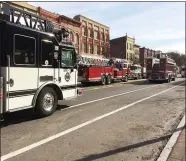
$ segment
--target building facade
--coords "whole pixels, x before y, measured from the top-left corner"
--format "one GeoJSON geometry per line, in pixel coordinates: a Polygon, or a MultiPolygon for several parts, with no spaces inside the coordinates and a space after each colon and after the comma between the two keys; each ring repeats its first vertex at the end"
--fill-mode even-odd
{"type": "Polygon", "coordinates": [[[135,63],[140,63],[139,59],[140,51],[140,46],[136,44],[134,44],[134,51],[135,63]]]}
{"type": "Polygon", "coordinates": [[[128,61],[132,61],[134,58],[135,54],[134,50],[135,38],[130,38],[132,37],[127,36],[127,33],[126,36],[121,37],[110,40],[110,50],[111,54],[110,52],[111,57],[114,57],[123,59],[127,59],[128,61]]]}
{"type": "Polygon", "coordinates": [[[148,49],[144,47],[142,48],[140,48],[140,58],[139,56],[140,60],[140,64],[142,67],[146,67],[146,61],[148,49]]]}
{"type": "Polygon", "coordinates": [[[27,2],[15,2],[17,1],[12,2],[14,1],[10,2],[12,1],[8,2],[10,5],[22,10],[29,12],[36,15],[39,15],[38,10],[38,8],[32,5],[31,5],[27,2]]]}
{"type": "Polygon", "coordinates": [[[81,55],[85,55],[94,56],[102,58],[109,58],[110,56],[110,31],[109,27],[99,23],[95,21],[81,15],[76,15],[74,18],[75,20],[80,22],[81,23],[80,42],[80,53],[81,55]]]}
{"type": "Polygon", "coordinates": [[[53,13],[44,9],[40,7],[38,7],[39,14],[40,16],[49,20],[58,28],[64,28],[68,30],[69,32],[69,38],[73,43],[75,46],[77,54],[79,54],[80,50],[80,36],[81,38],[80,32],[81,34],[80,30],[81,24],[80,22],[70,18],[63,15],[58,15],[60,14],[53,13]]]}
{"type": "Polygon", "coordinates": [[[143,47],[144,48],[140,48],[140,62],[143,67],[146,67],[146,58],[149,57],[159,58],[158,54],[159,55],[158,53],[160,52],[147,48],[143,47]]]}

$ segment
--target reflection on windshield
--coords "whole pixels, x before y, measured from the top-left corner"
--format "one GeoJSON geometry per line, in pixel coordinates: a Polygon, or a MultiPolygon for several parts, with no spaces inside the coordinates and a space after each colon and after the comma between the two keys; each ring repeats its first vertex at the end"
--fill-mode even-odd
{"type": "Polygon", "coordinates": [[[74,51],[72,50],[62,49],[61,56],[61,66],[64,67],[72,67],[74,64],[74,55],[73,57],[74,51]]]}

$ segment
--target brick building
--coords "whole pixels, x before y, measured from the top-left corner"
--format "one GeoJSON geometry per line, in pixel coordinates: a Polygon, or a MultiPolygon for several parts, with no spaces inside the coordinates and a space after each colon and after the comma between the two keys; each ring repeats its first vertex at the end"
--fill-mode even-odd
{"type": "Polygon", "coordinates": [[[135,57],[139,63],[140,48],[140,46],[136,44],[134,44],[134,51],[135,57]]]}
{"type": "Polygon", "coordinates": [[[140,62],[143,67],[146,67],[146,58],[149,57],[158,57],[156,55],[157,51],[147,48],[143,47],[144,48],[140,48],[140,62]]]}
{"type": "Polygon", "coordinates": [[[76,48],[77,53],[81,52],[79,51],[80,47],[80,36],[81,38],[80,31],[81,24],[80,22],[65,16],[50,12],[40,7],[38,7],[38,11],[40,16],[44,18],[46,18],[53,22],[54,25],[59,28],[64,28],[68,30],[70,34],[68,35],[71,37],[69,37],[74,44],[76,48]]]}
{"type": "Polygon", "coordinates": [[[77,15],[73,18],[76,20],[80,22],[81,22],[81,31],[80,36],[81,34],[80,43],[80,54],[85,55],[92,55],[100,57],[110,57],[110,46],[109,35],[110,35],[109,31],[109,27],[99,23],[95,21],[81,15],[77,15]]]}
{"type": "Polygon", "coordinates": [[[132,37],[127,36],[127,33],[126,36],[121,37],[110,40],[110,53],[111,57],[121,58],[122,59],[126,59],[130,61],[132,61],[134,57],[134,52],[135,54],[134,50],[135,38],[130,38],[132,37]]]}

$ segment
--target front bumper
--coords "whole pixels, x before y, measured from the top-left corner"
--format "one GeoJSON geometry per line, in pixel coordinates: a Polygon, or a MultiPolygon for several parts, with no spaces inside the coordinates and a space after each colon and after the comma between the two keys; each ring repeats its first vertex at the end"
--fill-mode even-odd
{"type": "Polygon", "coordinates": [[[152,81],[164,81],[168,79],[168,78],[163,77],[165,78],[157,77],[151,77],[147,80],[152,81]]]}

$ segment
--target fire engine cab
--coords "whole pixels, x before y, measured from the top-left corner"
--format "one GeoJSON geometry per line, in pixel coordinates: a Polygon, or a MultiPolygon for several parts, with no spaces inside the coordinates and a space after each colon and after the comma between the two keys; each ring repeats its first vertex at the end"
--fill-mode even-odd
{"type": "Polygon", "coordinates": [[[0,5],[0,114],[31,108],[40,116],[47,116],[52,114],[56,109],[59,100],[63,100],[75,98],[82,93],[82,90],[77,88],[77,69],[75,48],[71,43],[64,40],[67,37],[68,33],[65,29],[61,29],[55,28],[51,22],[38,16],[11,6],[5,2],[1,2],[0,5]]]}

